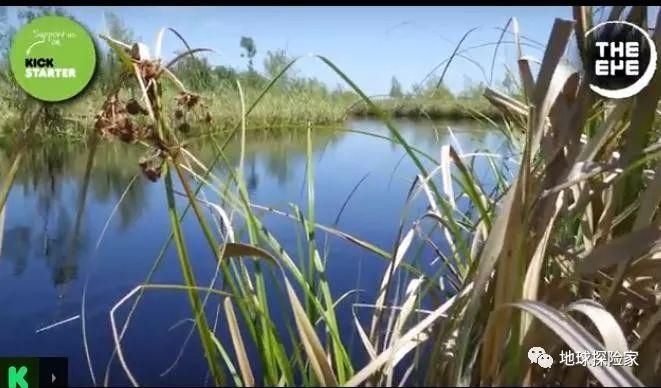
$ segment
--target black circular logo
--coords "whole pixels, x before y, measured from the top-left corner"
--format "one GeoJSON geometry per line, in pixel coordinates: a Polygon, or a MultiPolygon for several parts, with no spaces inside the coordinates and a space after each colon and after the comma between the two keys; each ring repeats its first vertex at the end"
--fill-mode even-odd
{"type": "Polygon", "coordinates": [[[595,26],[586,33],[587,48],[586,53],[586,73],[592,90],[604,97],[617,99],[630,97],[636,94],[651,82],[656,68],[657,52],[654,43],[647,32],[637,25],[622,21],[609,21],[595,26]]]}

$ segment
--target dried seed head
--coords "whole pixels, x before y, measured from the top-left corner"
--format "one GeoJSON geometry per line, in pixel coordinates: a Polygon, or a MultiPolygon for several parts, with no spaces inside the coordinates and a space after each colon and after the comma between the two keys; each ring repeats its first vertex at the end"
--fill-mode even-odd
{"type": "Polygon", "coordinates": [[[176,119],[180,119],[183,118],[184,114],[184,112],[180,109],[176,109],[174,115],[174,116],[176,119]]]}
{"type": "Polygon", "coordinates": [[[191,109],[199,102],[200,98],[199,96],[188,92],[183,92],[182,90],[177,98],[177,103],[179,106],[183,106],[190,110],[191,109]]]}
{"type": "Polygon", "coordinates": [[[136,135],[133,131],[120,130],[119,133],[118,137],[122,142],[129,143],[133,143],[136,139],[136,135]]]}
{"type": "Polygon", "coordinates": [[[162,174],[162,167],[160,166],[151,166],[147,168],[143,170],[143,171],[145,175],[151,182],[155,182],[158,181],[162,174]]]}
{"type": "Polygon", "coordinates": [[[142,139],[151,140],[151,139],[154,134],[154,129],[153,125],[149,124],[145,125],[143,125],[137,126],[135,130],[136,136],[138,139],[142,139]]]}
{"type": "Polygon", "coordinates": [[[145,168],[153,157],[149,157],[142,155],[144,156],[140,156],[138,160],[139,165],[141,168],[145,168]]]}
{"type": "Polygon", "coordinates": [[[186,133],[190,131],[190,126],[188,123],[184,122],[183,122],[176,128],[180,131],[184,133],[186,133]]]}
{"type": "Polygon", "coordinates": [[[152,182],[156,182],[160,178],[162,174],[163,158],[163,154],[160,152],[156,152],[155,154],[148,156],[141,156],[139,159],[139,165],[144,175],[152,182]]]}
{"type": "Polygon", "coordinates": [[[142,77],[146,80],[148,80],[152,79],[156,76],[158,72],[158,68],[156,64],[154,62],[150,61],[142,61],[140,64],[140,68],[142,77]]]}
{"type": "Polygon", "coordinates": [[[190,95],[187,106],[189,109],[196,105],[199,101],[199,96],[195,95],[190,95]]]}
{"type": "Polygon", "coordinates": [[[121,129],[127,130],[131,130],[133,129],[133,125],[131,120],[129,116],[125,113],[121,113],[115,116],[115,124],[121,129]]]}
{"type": "Polygon", "coordinates": [[[131,58],[138,61],[151,60],[151,56],[149,51],[149,47],[143,43],[134,43],[132,47],[131,48],[131,58]]]}
{"type": "Polygon", "coordinates": [[[146,109],[142,107],[138,101],[132,98],[127,102],[125,106],[126,110],[129,114],[134,115],[140,114],[144,115],[148,113],[146,109]]]}
{"type": "Polygon", "coordinates": [[[96,116],[95,125],[95,129],[102,132],[106,131],[107,129],[111,124],[110,120],[101,113],[96,116]]]}

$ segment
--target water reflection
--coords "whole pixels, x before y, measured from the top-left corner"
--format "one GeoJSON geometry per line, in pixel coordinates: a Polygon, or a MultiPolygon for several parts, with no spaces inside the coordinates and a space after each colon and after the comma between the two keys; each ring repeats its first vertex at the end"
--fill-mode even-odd
{"type": "MultiPolygon", "coordinates": [[[[89,203],[117,205],[118,230],[126,230],[145,215],[149,200],[148,192],[155,184],[142,177],[137,162],[144,149],[139,146],[116,143],[91,144],[74,146],[66,143],[52,143],[29,148],[18,171],[7,208],[9,213],[21,213],[22,209],[17,209],[15,198],[19,196],[35,205],[36,216],[17,223],[4,230],[5,247],[0,252],[2,259],[12,263],[14,276],[19,276],[24,272],[30,258],[44,259],[51,271],[53,284],[62,285],[77,277],[78,264],[82,256],[89,255],[93,237],[86,231],[85,220],[97,224],[105,223],[107,214],[91,214],[85,210],[89,203]]],[[[292,165],[305,160],[306,147],[304,130],[296,130],[283,133],[254,133],[246,147],[247,187],[252,194],[258,190],[260,181],[258,164],[265,161],[266,171],[282,185],[289,181],[292,165]]],[[[190,151],[206,164],[214,159],[215,148],[209,139],[200,139],[189,146],[190,151]]],[[[315,149],[330,143],[341,136],[341,132],[329,130],[315,132],[315,149]]],[[[240,148],[235,140],[227,149],[227,159],[235,166],[238,162],[240,148]]],[[[4,156],[0,161],[0,168],[8,170],[9,164],[8,152],[4,152],[4,156]]]]}
{"type": "MultiPolygon", "coordinates": [[[[0,349],[20,348],[23,354],[60,355],[70,357],[71,385],[90,385],[78,324],[60,327],[55,331],[35,336],[35,329],[79,313],[83,281],[89,276],[93,277],[88,290],[89,344],[99,365],[106,361],[113,349],[107,315],[112,305],[143,280],[170,231],[163,182],[152,183],[142,176],[137,162],[144,149],[136,145],[102,143],[98,147],[57,144],[30,148],[18,171],[15,185],[9,195],[4,222],[0,214],[0,232],[4,228],[0,245],[0,303],[9,304],[17,294],[21,303],[2,317],[6,328],[0,335],[0,349]],[[109,216],[122,198],[98,251],[95,247],[109,216]]],[[[371,133],[379,137],[338,130],[314,130],[312,140],[315,176],[316,218],[321,224],[332,225],[385,249],[392,247],[411,180],[418,172],[401,147],[386,139],[394,139],[387,127],[376,121],[347,122],[348,128],[371,133]],[[346,203],[347,196],[366,175],[365,180],[346,203]]],[[[306,129],[278,133],[249,132],[244,165],[251,202],[286,210],[290,201],[305,209],[306,129]]],[[[134,366],[144,385],[188,385],[203,384],[194,376],[203,376],[205,364],[192,357],[182,357],[176,372],[161,381],[158,376],[169,365],[181,346],[180,338],[170,328],[176,321],[190,317],[190,310],[185,298],[167,299],[159,295],[142,304],[131,328],[134,338],[125,340],[134,359],[149,360],[134,366]],[[142,343],[162,343],[156,354],[142,343]]],[[[428,123],[400,121],[402,136],[415,147],[437,160],[441,145],[458,143],[464,152],[503,150],[506,143],[500,133],[475,123],[428,123]]],[[[370,292],[378,289],[385,263],[348,243],[334,240],[328,243],[328,276],[335,298],[356,287],[367,291],[361,294],[362,302],[374,301],[370,292]]],[[[207,282],[213,272],[213,260],[209,259],[208,247],[195,221],[184,222],[184,235],[200,282],[207,282]]],[[[266,215],[263,223],[280,241],[285,250],[295,256],[298,252],[296,230],[289,220],[266,215]]],[[[159,270],[157,282],[177,283],[181,282],[181,271],[172,249],[159,270]]],[[[190,144],[189,150],[206,165],[215,159],[216,148],[211,138],[201,138],[190,144]]],[[[238,165],[241,147],[235,139],[226,149],[226,158],[233,167],[238,165]]],[[[352,327],[351,311],[344,307],[338,313],[339,321],[349,333],[352,327]]],[[[0,172],[8,169],[10,147],[0,148],[0,172]]],[[[111,374],[111,382],[119,385],[125,376],[119,369],[111,374]]],[[[488,171],[489,165],[477,159],[475,165],[478,171],[488,171]]],[[[227,167],[220,163],[216,168],[217,175],[225,177],[227,167]]]]}

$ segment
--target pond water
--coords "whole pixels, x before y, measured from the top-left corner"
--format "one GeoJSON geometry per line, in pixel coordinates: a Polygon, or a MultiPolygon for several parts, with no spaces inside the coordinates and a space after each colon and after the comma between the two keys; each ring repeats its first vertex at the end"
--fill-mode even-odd
{"type": "MultiPolygon", "coordinates": [[[[58,146],[33,148],[25,158],[9,196],[0,241],[0,313],[0,355],[43,356],[68,356],[71,386],[92,384],[84,353],[80,318],[40,332],[41,328],[81,314],[81,296],[87,279],[87,334],[94,373],[101,384],[113,346],[109,309],[145,278],[170,231],[163,181],[152,183],[139,174],[107,225],[104,237],[99,240],[108,219],[132,178],[138,171],[136,146],[102,144],[96,151],[88,186],[84,185],[89,149],[58,146]]],[[[383,136],[387,139],[349,131],[314,131],[313,142],[317,222],[335,227],[391,252],[396,238],[404,204],[416,170],[400,145],[390,142],[388,129],[378,121],[357,120],[346,123],[345,128],[383,136]]],[[[207,372],[196,333],[185,348],[178,363],[171,370],[190,329],[190,308],[185,292],[146,292],[123,341],[127,362],[141,385],[204,385],[207,372]]],[[[251,199],[255,203],[291,212],[290,202],[306,208],[306,138],[304,130],[279,134],[251,134],[248,139],[245,172],[251,199]]],[[[385,268],[384,260],[341,239],[319,234],[317,240],[327,253],[329,282],[335,298],[354,288],[363,289],[350,302],[372,302],[385,268]]],[[[507,145],[501,133],[487,125],[474,122],[444,123],[398,121],[398,125],[406,141],[437,159],[442,144],[460,144],[462,152],[505,152],[507,145]]],[[[202,233],[192,215],[184,223],[184,232],[199,284],[209,283],[215,267],[202,233]]],[[[262,215],[265,224],[292,256],[297,256],[297,224],[286,218],[269,213],[262,215]]],[[[152,281],[160,283],[182,283],[181,269],[172,245],[152,281]]],[[[349,301],[337,309],[343,333],[354,333],[349,301]]],[[[129,385],[129,381],[115,359],[110,370],[110,385],[129,385]]],[[[0,171],[8,171],[7,150],[0,151],[0,171]]],[[[200,147],[201,159],[210,160],[214,147],[200,147]]],[[[237,161],[239,146],[233,142],[227,152],[237,161]]],[[[118,313],[118,322],[124,322],[130,303],[118,313]]],[[[209,303],[212,319],[218,304],[217,298],[209,303]]],[[[486,170],[478,157],[476,169],[486,170]]]]}

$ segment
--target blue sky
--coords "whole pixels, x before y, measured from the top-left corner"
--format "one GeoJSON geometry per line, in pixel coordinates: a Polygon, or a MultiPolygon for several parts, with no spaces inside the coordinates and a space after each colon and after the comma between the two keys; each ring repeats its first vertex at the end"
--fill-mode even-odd
{"type": "MultiPolygon", "coordinates": [[[[452,7],[250,7],[64,7],[96,33],[103,31],[104,22],[103,15],[105,11],[116,13],[146,43],[151,46],[159,29],[164,26],[176,28],[194,47],[208,47],[217,51],[207,56],[212,63],[245,68],[248,62],[241,56],[240,39],[242,35],[251,36],[257,45],[256,68],[261,70],[266,50],[286,49],[289,55],[296,56],[311,53],[324,55],[331,60],[369,94],[374,95],[388,92],[392,75],[396,76],[407,90],[414,82],[419,82],[440,62],[449,56],[465,32],[474,27],[481,27],[467,38],[463,48],[497,41],[502,28],[512,16],[517,17],[522,35],[544,44],[548,37],[555,17],[571,18],[571,7],[488,7],[480,6],[452,7]]],[[[445,83],[455,92],[472,82],[485,81],[485,76],[479,66],[460,58],[449,67],[445,83]]],[[[344,82],[316,58],[303,58],[296,67],[300,74],[317,77],[332,87],[344,82]]],[[[513,66],[515,58],[514,45],[501,45],[494,72],[498,81],[503,78],[505,62],[513,66]]],[[[488,81],[494,45],[472,50],[466,54],[483,67],[488,81]]],[[[181,48],[181,44],[172,33],[165,37],[164,52],[166,57],[181,48]]],[[[525,47],[526,54],[541,58],[544,49],[533,47],[525,47]]]]}

